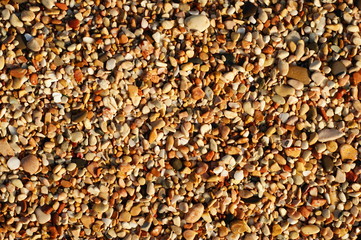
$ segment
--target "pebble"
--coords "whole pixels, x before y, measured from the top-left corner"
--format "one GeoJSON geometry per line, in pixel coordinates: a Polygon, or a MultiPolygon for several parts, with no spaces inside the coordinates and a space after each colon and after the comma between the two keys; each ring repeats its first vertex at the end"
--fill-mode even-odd
{"type": "Polygon", "coordinates": [[[98,213],[102,213],[106,212],[109,208],[109,206],[107,204],[99,203],[97,205],[96,203],[93,207],[93,210],[98,213]]]}
{"type": "Polygon", "coordinates": [[[301,232],[306,235],[312,235],[317,233],[320,232],[320,228],[318,226],[314,225],[306,225],[301,227],[301,232]]]}
{"type": "Polygon", "coordinates": [[[344,183],[346,180],[346,175],[343,171],[342,173],[342,170],[338,169],[336,173],[335,180],[336,182],[340,183],[344,183]]]}
{"type": "Polygon", "coordinates": [[[251,230],[251,229],[248,225],[244,220],[236,220],[232,222],[230,227],[232,232],[236,234],[241,234],[246,232],[250,232],[251,230]]]}
{"type": "Polygon", "coordinates": [[[11,25],[15,27],[19,27],[19,28],[23,27],[23,22],[18,18],[16,14],[12,13],[14,14],[11,14],[10,21],[11,25]]]}
{"type": "Polygon", "coordinates": [[[27,47],[31,50],[35,52],[36,52],[40,51],[43,45],[44,45],[44,41],[42,39],[38,38],[34,38],[32,39],[27,43],[27,47]]]}
{"type": "Polygon", "coordinates": [[[76,132],[72,133],[70,138],[72,142],[78,143],[79,142],[83,140],[83,132],[77,131],[79,132],[76,132]]]}
{"type": "Polygon", "coordinates": [[[340,151],[341,159],[344,160],[350,160],[354,161],[357,160],[358,155],[358,151],[352,146],[349,144],[344,144],[340,147],[340,151]]]}
{"type": "Polygon", "coordinates": [[[338,62],[334,62],[331,67],[332,71],[332,74],[336,76],[342,75],[346,73],[347,72],[347,68],[345,66],[341,61],[336,61],[338,62]]]}
{"type": "Polygon", "coordinates": [[[35,14],[31,11],[25,10],[21,12],[21,20],[25,22],[30,22],[34,20],[35,18],[35,14]]]}
{"type": "Polygon", "coordinates": [[[205,94],[205,92],[199,87],[194,87],[196,88],[192,89],[192,98],[195,100],[199,100],[203,98],[204,98],[205,94]]]}
{"type": "Polygon", "coordinates": [[[314,72],[316,73],[313,73],[311,77],[314,82],[315,82],[317,86],[319,86],[327,79],[323,74],[319,72],[314,72]]]}
{"type": "Polygon", "coordinates": [[[290,95],[294,95],[295,93],[295,89],[289,86],[285,85],[279,85],[275,87],[275,92],[279,95],[283,97],[290,96],[290,95]]]}
{"type": "Polygon", "coordinates": [[[192,230],[187,230],[183,232],[183,237],[187,240],[193,240],[197,234],[197,232],[192,230]]]}
{"type": "Polygon", "coordinates": [[[26,156],[21,160],[21,166],[24,170],[25,171],[32,175],[36,173],[38,170],[40,166],[39,159],[34,155],[31,154],[26,156]]]}
{"type": "Polygon", "coordinates": [[[288,74],[289,70],[289,64],[285,61],[280,60],[278,63],[278,68],[280,72],[280,73],[282,76],[286,76],[288,74]]]}
{"type": "Polygon", "coordinates": [[[40,224],[44,224],[50,221],[51,219],[51,214],[47,214],[43,212],[40,208],[37,208],[35,211],[36,217],[39,223],[40,224]]]}
{"type": "Polygon", "coordinates": [[[248,18],[255,15],[257,12],[258,8],[254,3],[250,2],[246,1],[248,2],[245,2],[242,9],[243,9],[243,16],[244,18],[248,18]]]}
{"type": "Polygon", "coordinates": [[[277,236],[281,234],[283,230],[282,231],[282,227],[278,224],[274,224],[272,227],[272,236],[277,236]]]}
{"type": "Polygon", "coordinates": [[[202,15],[197,15],[199,16],[191,16],[185,19],[185,25],[191,30],[199,31],[200,32],[204,32],[210,26],[210,22],[208,18],[206,16],[202,15]]]}
{"type": "Polygon", "coordinates": [[[326,172],[330,172],[332,171],[334,167],[334,163],[331,157],[327,156],[323,156],[322,159],[322,165],[324,169],[326,172]]]}
{"type": "Polygon", "coordinates": [[[14,151],[9,144],[7,140],[7,139],[4,138],[0,140],[0,154],[3,156],[14,156],[14,151]]]}
{"type": "Polygon", "coordinates": [[[289,85],[295,89],[296,90],[302,90],[304,88],[304,84],[301,82],[297,80],[291,79],[287,81],[288,85],[289,85]]]}
{"type": "Polygon", "coordinates": [[[20,166],[20,160],[16,157],[12,157],[7,161],[7,165],[10,170],[15,170],[19,168],[20,166]]]}
{"type": "Polygon", "coordinates": [[[322,142],[326,142],[335,140],[345,135],[344,134],[344,133],[336,129],[324,129],[318,132],[318,141],[322,142]]]}
{"type": "Polygon", "coordinates": [[[185,221],[188,223],[196,223],[201,217],[204,211],[204,207],[203,204],[199,203],[196,204],[190,208],[188,212],[186,213],[185,217],[185,221]]]}
{"type": "Polygon", "coordinates": [[[301,82],[306,85],[310,83],[311,81],[310,76],[309,78],[308,70],[305,68],[297,66],[291,65],[290,64],[289,69],[287,76],[288,78],[292,78],[297,80],[301,82]]]}
{"type": "Polygon", "coordinates": [[[106,69],[109,70],[113,70],[115,68],[116,64],[116,59],[109,59],[106,63],[106,69]]]}
{"type": "Polygon", "coordinates": [[[52,9],[55,5],[55,0],[41,0],[41,3],[48,9],[52,9]]]}

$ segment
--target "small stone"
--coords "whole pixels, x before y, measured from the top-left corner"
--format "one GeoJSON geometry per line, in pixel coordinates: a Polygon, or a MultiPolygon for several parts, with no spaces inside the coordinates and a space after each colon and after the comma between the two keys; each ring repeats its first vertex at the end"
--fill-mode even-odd
{"type": "Polygon", "coordinates": [[[193,30],[201,32],[205,31],[210,25],[210,21],[209,20],[206,16],[202,15],[198,15],[196,16],[191,16],[185,19],[185,25],[191,30],[193,30]]]}
{"type": "Polygon", "coordinates": [[[124,44],[128,43],[129,39],[127,36],[128,35],[123,34],[121,36],[120,34],[119,41],[120,44],[124,44]]]}
{"type": "Polygon", "coordinates": [[[192,207],[189,210],[185,216],[185,221],[188,223],[194,223],[198,221],[201,217],[204,211],[204,207],[203,204],[199,203],[197,204],[196,204],[192,207]]]}
{"type": "Polygon", "coordinates": [[[315,234],[319,232],[320,232],[320,228],[318,226],[314,225],[305,225],[307,226],[302,226],[301,228],[301,232],[306,235],[310,235],[315,234]]]}
{"type": "Polygon", "coordinates": [[[239,192],[239,196],[242,198],[249,198],[253,196],[253,193],[251,191],[247,190],[242,190],[240,191],[239,192]]]}
{"type": "Polygon", "coordinates": [[[80,220],[81,220],[81,222],[86,229],[89,229],[94,222],[95,220],[93,216],[91,216],[83,215],[80,220]]]}
{"type": "Polygon", "coordinates": [[[341,61],[336,61],[338,62],[334,62],[331,67],[332,73],[333,75],[337,76],[345,74],[347,72],[347,68],[345,66],[341,61]]]}
{"type": "Polygon", "coordinates": [[[31,50],[35,52],[36,52],[40,51],[42,47],[44,44],[44,43],[43,39],[38,38],[34,38],[32,39],[27,43],[27,47],[31,50]]]}
{"type": "Polygon", "coordinates": [[[162,27],[166,30],[172,29],[174,26],[174,21],[172,20],[167,20],[163,21],[161,25],[162,25],[162,27]]]}
{"type": "Polygon", "coordinates": [[[344,133],[336,129],[324,129],[318,132],[318,137],[319,137],[318,141],[322,142],[326,142],[335,140],[345,135],[344,134],[344,133]]]}
{"type": "Polygon", "coordinates": [[[326,172],[330,172],[332,171],[334,167],[334,163],[331,157],[327,156],[323,156],[322,159],[322,165],[324,169],[326,172]]]}
{"type": "Polygon", "coordinates": [[[10,18],[10,24],[15,27],[23,27],[23,22],[19,19],[15,13],[13,13],[10,18]]]}
{"type": "Polygon", "coordinates": [[[273,97],[272,95],[272,100],[276,103],[281,104],[279,105],[284,105],[286,102],[284,98],[285,97],[283,97],[279,95],[274,95],[273,97]]]}
{"type": "Polygon", "coordinates": [[[48,9],[52,9],[55,5],[55,0],[41,0],[41,3],[48,9]]]}
{"type": "Polygon", "coordinates": [[[79,132],[76,132],[72,133],[70,138],[72,142],[78,143],[79,142],[83,140],[83,132],[77,131],[79,132]]]}
{"type": "Polygon", "coordinates": [[[279,71],[282,76],[286,76],[288,74],[289,68],[289,63],[286,61],[280,60],[278,63],[278,67],[279,71]]]}
{"type": "Polygon", "coordinates": [[[358,155],[358,151],[354,147],[349,144],[344,144],[340,147],[340,151],[341,159],[344,160],[353,160],[353,161],[357,160],[358,155]]]}
{"type": "Polygon", "coordinates": [[[192,89],[192,93],[191,94],[193,99],[195,100],[199,100],[203,98],[204,98],[205,94],[203,90],[199,87],[196,87],[192,89]]]}
{"type": "Polygon", "coordinates": [[[120,213],[118,220],[122,222],[129,222],[131,219],[131,214],[127,211],[122,211],[124,212],[120,213]]]}
{"type": "Polygon", "coordinates": [[[294,31],[289,32],[285,39],[286,42],[291,42],[298,43],[299,41],[300,39],[301,41],[301,37],[299,32],[294,30],[294,31]]]}
{"type": "Polygon", "coordinates": [[[40,224],[44,224],[50,221],[51,219],[51,214],[47,214],[43,212],[40,208],[38,208],[35,210],[35,214],[39,223],[40,224]]]}
{"type": "Polygon", "coordinates": [[[2,70],[4,68],[5,64],[5,60],[4,56],[0,56],[0,70],[2,70]]]}
{"type": "Polygon", "coordinates": [[[93,210],[98,213],[103,213],[107,211],[109,207],[107,204],[99,203],[97,205],[96,203],[93,207],[93,210]]]}
{"type": "Polygon", "coordinates": [[[22,11],[21,14],[21,20],[25,22],[30,22],[35,19],[35,15],[32,11],[24,10],[26,11],[22,11]]]}
{"type": "Polygon", "coordinates": [[[232,232],[236,234],[241,234],[245,232],[251,232],[251,229],[246,222],[247,221],[240,220],[236,220],[232,222],[230,227],[232,232]]]}
{"type": "Polygon", "coordinates": [[[20,163],[21,163],[19,159],[16,157],[12,157],[7,161],[7,165],[10,170],[14,170],[19,168],[20,167],[20,163]]]}
{"type": "Polygon", "coordinates": [[[26,156],[21,160],[21,166],[24,170],[25,171],[32,175],[36,173],[38,170],[40,166],[39,159],[34,155],[31,154],[26,156]]]}
{"type": "Polygon", "coordinates": [[[291,79],[287,81],[288,85],[289,85],[295,89],[298,90],[303,90],[304,86],[305,85],[301,82],[297,80],[291,79]]]}
{"type": "Polygon", "coordinates": [[[285,85],[279,85],[275,87],[275,92],[279,95],[283,97],[295,95],[295,89],[289,86],[285,85]]]}
{"type": "Polygon", "coordinates": [[[281,234],[282,232],[282,227],[278,224],[276,224],[272,226],[272,236],[277,236],[281,234]]]}
{"type": "Polygon", "coordinates": [[[309,76],[308,71],[306,68],[292,65],[290,67],[289,65],[289,70],[287,76],[288,78],[292,78],[298,80],[304,84],[308,85],[311,81],[310,77],[309,76]]]}
{"type": "Polygon", "coordinates": [[[301,152],[301,148],[297,147],[289,147],[291,148],[287,148],[286,147],[285,152],[288,157],[296,158],[300,156],[301,152]]]}
{"type": "Polygon", "coordinates": [[[343,173],[341,169],[338,169],[335,177],[335,181],[339,183],[343,183],[346,182],[346,174],[344,172],[343,173]]]}
{"type": "Polygon", "coordinates": [[[80,25],[80,21],[77,19],[72,19],[68,21],[69,28],[70,27],[73,29],[78,29],[80,25]]]}
{"type": "Polygon", "coordinates": [[[183,164],[181,160],[179,159],[175,159],[171,161],[171,164],[173,168],[177,171],[179,171],[183,169],[183,164]]]}
{"type": "Polygon", "coordinates": [[[187,240],[193,240],[194,238],[197,234],[198,233],[192,230],[187,230],[183,232],[183,237],[187,240]]]}
{"type": "Polygon", "coordinates": [[[248,18],[255,15],[257,13],[258,7],[254,4],[250,2],[245,2],[245,5],[244,3],[242,10],[243,8],[243,16],[244,18],[248,18]]]}
{"type": "Polygon", "coordinates": [[[229,228],[225,227],[226,226],[222,226],[218,228],[218,231],[219,237],[223,237],[227,236],[229,232],[229,228]]]}
{"type": "Polygon", "coordinates": [[[326,145],[327,150],[333,153],[334,151],[335,153],[338,148],[338,144],[334,141],[329,141],[331,142],[327,142],[326,145]]]}
{"type": "Polygon", "coordinates": [[[78,110],[80,111],[76,110],[78,111],[72,111],[71,118],[73,122],[78,123],[84,121],[86,119],[88,112],[85,110],[78,110]]]}
{"type": "Polygon", "coordinates": [[[321,85],[327,78],[321,73],[320,72],[317,72],[313,73],[311,77],[314,82],[315,82],[317,86],[321,85]]]}
{"type": "Polygon", "coordinates": [[[109,70],[113,70],[115,68],[116,64],[116,59],[109,59],[106,63],[106,69],[109,70]]]}
{"type": "Polygon", "coordinates": [[[0,140],[0,154],[3,156],[14,156],[14,151],[9,144],[6,138],[0,140]]]}
{"type": "Polygon", "coordinates": [[[24,77],[27,71],[26,69],[21,68],[17,68],[15,69],[11,69],[10,71],[10,75],[16,78],[20,78],[24,77]]]}

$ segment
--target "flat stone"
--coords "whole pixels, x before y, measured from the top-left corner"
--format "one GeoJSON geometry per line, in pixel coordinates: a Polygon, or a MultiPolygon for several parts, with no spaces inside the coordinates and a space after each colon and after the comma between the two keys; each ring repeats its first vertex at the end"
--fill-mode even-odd
{"type": "Polygon", "coordinates": [[[285,39],[286,42],[291,42],[298,43],[299,40],[301,40],[301,37],[298,31],[293,31],[289,32],[285,39]]]}
{"type": "Polygon", "coordinates": [[[245,232],[251,232],[251,229],[246,222],[247,221],[241,220],[236,220],[232,222],[230,227],[232,232],[235,234],[241,234],[245,232]]]}
{"type": "Polygon", "coordinates": [[[344,160],[353,160],[353,161],[357,160],[358,155],[358,151],[354,147],[349,144],[344,144],[340,147],[340,151],[341,159],[344,160]]]}
{"type": "Polygon", "coordinates": [[[89,229],[94,222],[95,220],[96,219],[92,216],[83,215],[80,220],[81,220],[81,222],[86,229],[89,229]]]}
{"type": "Polygon", "coordinates": [[[279,95],[283,97],[289,96],[291,95],[295,95],[295,89],[289,86],[285,85],[279,85],[275,87],[275,92],[279,95]]]}
{"type": "Polygon", "coordinates": [[[339,169],[338,169],[335,177],[335,181],[339,183],[343,183],[346,182],[346,174],[339,169]]]}
{"type": "Polygon", "coordinates": [[[83,140],[83,132],[77,131],[79,132],[76,132],[72,133],[70,138],[72,142],[78,143],[79,142],[83,140]]]}
{"type": "Polygon", "coordinates": [[[42,47],[44,44],[44,43],[43,39],[38,38],[34,38],[32,39],[27,43],[27,47],[31,50],[35,52],[36,52],[40,51],[42,47]]]}
{"type": "Polygon", "coordinates": [[[39,223],[40,224],[44,224],[50,221],[51,219],[51,215],[49,214],[44,213],[40,208],[38,208],[35,210],[35,214],[39,223]]]}
{"type": "Polygon", "coordinates": [[[109,206],[107,204],[99,203],[97,205],[96,203],[93,207],[93,210],[98,213],[102,213],[106,212],[109,208],[109,206]]]}
{"type": "Polygon", "coordinates": [[[41,0],[41,3],[48,9],[52,9],[55,5],[55,0],[41,0]]]}
{"type": "Polygon", "coordinates": [[[0,140],[0,154],[3,156],[14,156],[14,151],[9,144],[6,138],[0,140]]]}
{"type": "Polygon", "coordinates": [[[330,172],[332,171],[334,167],[334,163],[331,157],[327,156],[323,156],[322,159],[322,164],[323,168],[326,172],[330,172]]]}
{"type": "Polygon", "coordinates": [[[21,163],[19,159],[16,157],[12,157],[7,161],[7,165],[9,169],[14,170],[19,168],[20,167],[20,163],[21,163]]]}
{"type": "Polygon", "coordinates": [[[274,224],[272,227],[272,236],[277,236],[281,234],[283,230],[282,231],[282,227],[278,224],[274,224]]]}
{"type": "Polygon", "coordinates": [[[326,142],[335,140],[345,135],[344,134],[344,133],[336,129],[324,129],[318,132],[318,137],[319,137],[318,141],[322,142],[326,142]]]}
{"type": "Polygon", "coordinates": [[[340,61],[336,61],[338,62],[334,62],[331,67],[332,73],[333,75],[338,76],[346,73],[347,69],[344,64],[340,61]]]}
{"type": "Polygon", "coordinates": [[[71,114],[71,118],[73,122],[78,123],[84,121],[86,119],[88,112],[85,110],[75,110],[77,111],[72,111],[71,114]]]}
{"type": "Polygon", "coordinates": [[[306,235],[312,235],[317,233],[320,232],[320,228],[318,226],[314,225],[306,225],[301,227],[301,232],[306,235]]]}
{"type": "Polygon", "coordinates": [[[306,68],[292,65],[291,66],[290,64],[289,69],[287,76],[288,78],[292,78],[297,80],[307,85],[308,84],[312,81],[311,80],[309,76],[308,71],[306,68]]]}
{"type": "Polygon", "coordinates": [[[320,72],[317,72],[313,73],[311,77],[314,82],[315,82],[317,86],[321,85],[327,78],[321,73],[320,72]]]}
{"type": "Polygon", "coordinates": [[[23,27],[23,22],[19,19],[15,13],[13,13],[10,18],[10,24],[15,27],[21,27],[19,28],[23,27]]]}
{"type": "Polygon", "coordinates": [[[204,211],[204,207],[203,204],[199,203],[198,203],[194,205],[189,209],[189,210],[185,216],[185,221],[188,223],[194,223],[198,221],[201,217],[204,211]]]}
{"type": "Polygon", "coordinates": [[[21,14],[21,20],[25,22],[30,22],[35,19],[35,15],[32,11],[24,10],[26,11],[22,11],[21,14]]]}
{"type": "Polygon", "coordinates": [[[279,71],[282,76],[286,76],[288,74],[289,70],[289,63],[286,61],[280,60],[278,63],[278,67],[279,71]]]}
{"type": "Polygon", "coordinates": [[[26,69],[20,68],[14,68],[16,69],[11,69],[10,71],[10,75],[13,77],[17,78],[21,78],[24,77],[27,71],[26,69]]]}
{"type": "Polygon", "coordinates": [[[303,90],[304,86],[304,84],[303,83],[299,81],[294,79],[291,79],[287,81],[288,85],[289,85],[295,89],[298,90],[303,90]]]}
{"type": "Polygon", "coordinates": [[[24,170],[25,171],[32,175],[36,173],[38,170],[40,166],[39,159],[34,155],[31,154],[26,156],[21,160],[21,166],[24,170]]]}
{"type": "Polygon", "coordinates": [[[196,16],[191,16],[185,19],[185,25],[191,30],[193,30],[201,32],[205,31],[210,25],[210,21],[209,20],[206,16],[202,15],[198,15],[196,16]]]}
{"type": "Polygon", "coordinates": [[[118,220],[122,222],[129,222],[131,219],[131,214],[127,211],[122,211],[124,212],[120,213],[118,220]]]}
{"type": "Polygon", "coordinates": [[[204,98],[205,94],[203,90],[199,87],[195,87],[194,89],[193,87],[191,94],[193,99],[195,100],[199,100],[203,98],[204,98]]]}
{"type": "Polygon", "coordinates": [[[115,68],[116,64],[116,59],[109,59],[106,63],[106,69],[109,70],[113,70],[115,68]]]}
{"type": "Polygon", "coordinates": [[[243,17],[246,18],[253,16],[257,13],[258,7],[254,4],[250,2],[245,2],[245,5],[244,3],[242,10],[243,8],[243,17]]]}
{"type": "Polygon", "coordinates": [[[183,232],[183,237],[187,240],[193,240],[197,234],[197,232],[192,230],[187,230],[183,232]]]}

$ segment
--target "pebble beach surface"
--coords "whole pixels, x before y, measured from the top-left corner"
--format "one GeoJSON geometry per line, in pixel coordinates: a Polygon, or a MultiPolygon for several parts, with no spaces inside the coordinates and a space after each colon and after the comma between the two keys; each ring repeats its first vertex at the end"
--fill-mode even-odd
{"type": "Polygon", "coordinates": [[[223,0],[174,1],[80,0],[1,0],[0,8],[0,239],[12,240],[55,239],[119,239],[132,240],[143,239],[282,240],[295,239],[310,240],[357,239],[361,231],[361,158],[361,71],[360,0],[277,1],[273,0],[247,1],[223,0]]]}

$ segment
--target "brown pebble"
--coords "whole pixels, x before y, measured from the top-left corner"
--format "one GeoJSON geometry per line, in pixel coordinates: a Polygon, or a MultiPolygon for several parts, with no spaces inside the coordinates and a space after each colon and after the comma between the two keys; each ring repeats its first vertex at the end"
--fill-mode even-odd
{"type": "Polygon", "coordinates": [[[199,100],[203,98],[204,98],[205,94],[203,90],[199,87],[197,87],[193,89],[192,92],[192,98],[195,100],[199,100]]]}
{"type": "Polygon", "coordinates": [[[32,175],[36,173],[38,170],[40,166],[39,160],[35,155],[29,154],[31,155],[28,155],[21,160],[21,166],[24,170],[25,171],[32,175]]]}

